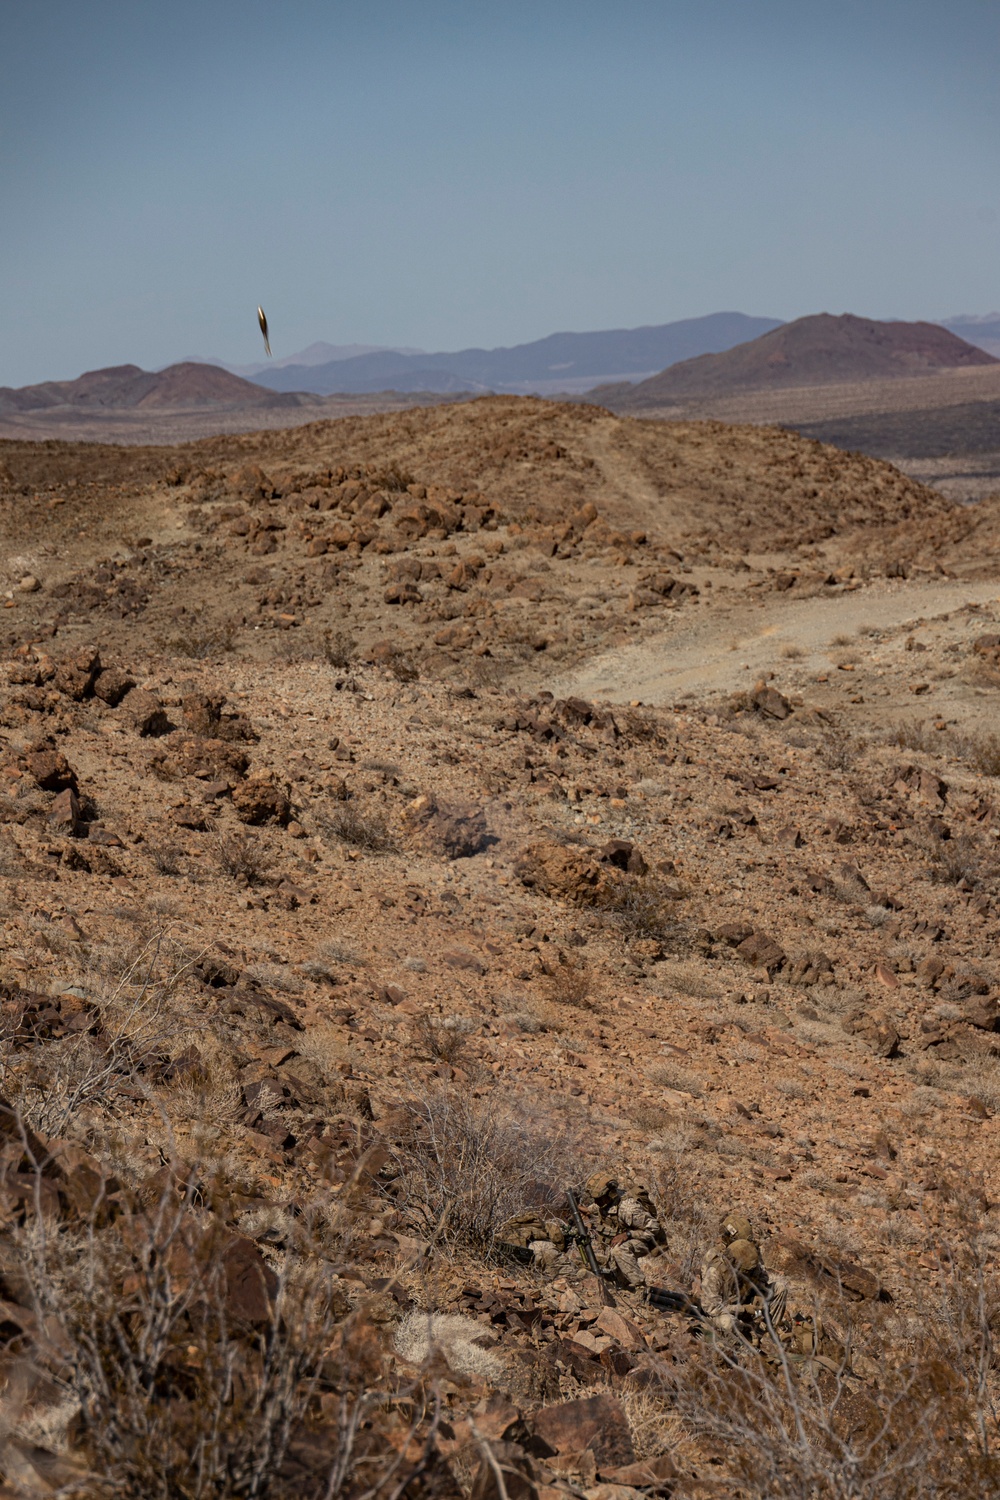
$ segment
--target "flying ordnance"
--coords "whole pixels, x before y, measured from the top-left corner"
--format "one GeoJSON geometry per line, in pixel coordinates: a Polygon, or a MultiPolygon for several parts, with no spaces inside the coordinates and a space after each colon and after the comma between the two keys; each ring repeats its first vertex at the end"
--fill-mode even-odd
{"type": "Polygon", "coordinates": [[[271,357],[271,351],[268,334],[268,326],[266,317],[262,307],[259,305],[257,311],[260,328],[263,336],[265,348],[268,357],[271,357]]]}

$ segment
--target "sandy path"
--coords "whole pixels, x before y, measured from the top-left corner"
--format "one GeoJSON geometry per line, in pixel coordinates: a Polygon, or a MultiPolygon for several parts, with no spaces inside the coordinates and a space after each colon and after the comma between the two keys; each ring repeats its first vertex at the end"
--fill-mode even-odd
{"type": "Polygon", "coordinates": [[[816,652],[826,652],[837,635],[855,635],[862,626],[876,626],[882,631],[902,628],[952,612],[969,603],[983,604],[1000,599],[1000,581],[880,582],[848,594],[795,600],[772,594],[756,602],[702,607],[703,613],[680,612],[672,629],[646,641],[607,652],[549,684],[555,695],[653,703],[669,702],[688,692],[722,693],[735,691],[782,662],[784,647],[798,647],[803,661],[816,652]]]}

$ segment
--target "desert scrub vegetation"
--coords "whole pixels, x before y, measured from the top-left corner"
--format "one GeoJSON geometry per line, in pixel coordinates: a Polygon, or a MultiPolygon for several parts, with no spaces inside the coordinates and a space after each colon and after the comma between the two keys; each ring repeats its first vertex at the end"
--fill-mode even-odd
{"type": "Polygon", "coordinates": [[[431,1242],[491,1258],[501,1225],[511,1216],[528,1208],[545,1209],[562,1200],[561,1183],[576,1180],[581,1162],[574,1140],[562,1126],[540,1122],[525,1101],[488,1095],[477,1099],[460,1090],[441,1088],[411,1100],[403,1106],[394,1149],[394,1174],[385,1191],[393,1204],[417,1219],[431,1242]]]}
{"type": "Polygon", "coordinates": [[[436,1426],[434,1392],[404,1382],[391,1392],[384,1384],[380,1347],[363,1310],[354,1312],[328,1262],[307,1250],[286,1250],[276,1271],[247,1238],[234,1234],[205,1209],[197,1169],[182,1173],[175,1162],[147,1206],[122,1209],[98,1194],[82,1223],[55,1225],[37,1216],[16,1231],[11,1243],[37,1326],[59,1332],[21,1353],[21,1388],[35,1399],[7,1405],[0,1460],[8,1478],[35,1479],[22,1493],[37,1493],[38,1481],[27,1457],[39,1457],[39,1435],[63,1453],[48,1454],[48,1473],[57,1472],[61,1492],[99,1500],[219,1500],[331,1500],[343,1494],[374,1497],[404,1492],[438,1463],[433,1437],[436,1426]]]}
{"type": "Polygon", "coordinates": [[[259,835],[242,830],[218,836],[215,843],[216,862],[223,873],[241,884],[253,886],[265,883],[274,864],[274,857],[259,835]]]}
{"type": "Polygon", "coordinates": [[[980,773],[994,777],[1000,776],[1000,734],[989,731],[973,732],[931,728],[922,720],[902,723],[893,730],[887,741],[890,745],[952,759],[980,773]]]}
{"type": "Polygon", "coordinates": [[[374,808],[364,808],[352,801],[339,804],[322,819],[322,826],[324,831],[342,842],[369,853],[384,853],[397,851],[398,842],[382,813],[374,808]]]}
{"type": "Polygon", "coordinates": [[[147,1094],[169,1064],[185,1025],[184,982],[200,956],[161,932],[103,955],[103,965],[90,970],[87,991],[74,1002],[69,994],[54,1008],[45,997],[0,988],[0,1086],[27,1126],[48,1135],[60,1135],[86,1106],[99,1103],[104,1110],[113,1110],[137,1094],[147,1094]]]}
{"type": "Polygon", "coordinates": [[[555,960],[546,963],[542,997],[552,1003],[592,1011],[600,1009],[595,978],[592,970],[586,963],[573,959],[560,949],[555,960]]]}
{"type": "Polygon", "coordinates": [[[647,941],[659,945],[662,950],[676,953],[688,946],[690,940],[687,925],[673,913],[677,903],[684,894],[653,875],[634,877],[612,868],[600,894],[597,904],[626,945],[647,941]]]}

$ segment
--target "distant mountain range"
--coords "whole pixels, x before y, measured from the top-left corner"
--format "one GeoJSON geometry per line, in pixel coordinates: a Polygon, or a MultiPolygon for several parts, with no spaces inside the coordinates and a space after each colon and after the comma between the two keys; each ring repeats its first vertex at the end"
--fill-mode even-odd
{"type": "Polygon", "coordinates": [[[411,353],[384,349],[318,364],[299,355],[294,362],[283,361],[254,376],[257,383],[275,391],[309,391],[321,394],[427,390],[550,394],[581,391],[610,380],[639,381],[673,363],[707,352],[726,350],[779,326],[780,320],[727,312],[650,327],[585,333],[561,333],[510,348],[470,349],[449,353],[411,353]]]}
{"type": "Polygon", "coordinates": [[[966,341],[985,350],[994,356],[1000,358],[1000,311],[988,314],[960,316],[941,322],[942,326],[966,341]]]}
{"type": "Polygon", "coordinates": [[[682,400],[750,389],[873,379],[991,364],[1000,357],[1000,313],[952,318],[942,324],[885,322],[822,314],[788,323],[736,313],[717,314],[639,329],[557,334],[512,348],[470,349],[450,354],[317,342],[296,354],[258,366],[230,367],[196,357],[151,373],[131,364],[88,372],[75,379],[0,390],[0,413],[81,410],[254,410],[314,405],[316,395],[398,392],[500,392],[549,395],[594,393],[594,399],[623,410],[649,408],[682,400]]]}
{"type": "Polygon", "coordinates": [[[719,397],[744,391],[897,378],[995,364],[995,357],[935,323],[880,322],[846,315],[817,314],[782,325],[757,338],[724,351],[679,362],[635,386],[620,384],[595,390],[594,399],[622,411],[651,409],[697,398],[719,397]]]}
{"type": "Polygon", "coordinates": [[[0,413],[24,413],[71,407],[83,410],[215,409],[219,410],[266,409],[313,404],[309,396],[272,392],[214,366],[190,361],[174,365],[158,372],[147,372],[132,364],[88,372],[73,380],[44,383],[20,388],[0,387],[0,413]]]}
{"type": "Polygon", "coordinates": [[[278,359],[264,360],[244,365],[235,365],[219,359],[199,356],[188,356],[184,362],[214,365],[242,377],[249,379],[262,372],[298,365],[310,368],[375,353],[391,353],[409,356],[423,353],[418,349],[407,347],[395,347],[358,344],[336,345],[318,340],[299,352],[278,359]]]}

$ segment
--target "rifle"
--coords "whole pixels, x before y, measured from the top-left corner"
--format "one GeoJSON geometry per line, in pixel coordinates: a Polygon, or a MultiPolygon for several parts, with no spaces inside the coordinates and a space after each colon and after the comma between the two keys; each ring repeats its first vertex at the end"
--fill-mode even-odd
{"type": "Polygon", "coordinates": [[[706,1321],[706,1316],[699,1304],[686,1294],[663,1287],[648,1287],[646,1294],[646,1300],[649,1305],[661,1311],[683,1312],[697,1321],[706,1321]]]}
{"type": "Polygon", "coordinates": [[[609,1276],[608,1272],[600,1267],[593,1249],[592,1237],[584,1223],[573,1191],[567,1188],[566,1192],[574,1227],[566,1237],[576,1242],[585,1265],[598,1280],[598,1288],[602,1303],[606,1306],[614,1306],[614,1299],[606,1283],[609,1276]]]}

